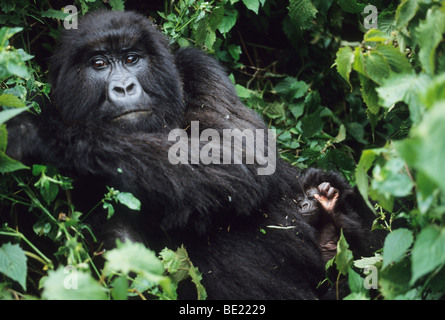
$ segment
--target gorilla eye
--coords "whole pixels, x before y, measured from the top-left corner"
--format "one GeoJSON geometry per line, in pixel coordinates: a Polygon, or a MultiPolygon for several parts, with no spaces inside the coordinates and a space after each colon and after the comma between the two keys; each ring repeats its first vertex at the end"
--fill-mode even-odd
{"type": "Polygon", "coordinates": [[[127,64],[132,64],[137,62],[138,61],[138,57],[135,55],[128,55],[127,57],[126,55],[125,62],[127,64]]]}
{"type": "Polygon", "coordinates": [[[107,66],[107,62],[106,60],[101,58],[97,58],[92,61],[92,64],[93,68],[97,69],[101,69],[107,66]]]}

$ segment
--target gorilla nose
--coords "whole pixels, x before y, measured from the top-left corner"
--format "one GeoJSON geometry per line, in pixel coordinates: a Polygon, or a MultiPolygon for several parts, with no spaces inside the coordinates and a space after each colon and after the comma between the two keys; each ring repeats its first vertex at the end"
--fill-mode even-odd
{"type": "Polygon", "coordinates": [[[122,81],[123,80],[117,81],[111,81],[109,85],[109,98],[114,102],[120,102],[124,100],[126,103],[139,100],[141,96],[142,92],[141,86],[139,84],[136,80],[129,79],[122,81]]]}

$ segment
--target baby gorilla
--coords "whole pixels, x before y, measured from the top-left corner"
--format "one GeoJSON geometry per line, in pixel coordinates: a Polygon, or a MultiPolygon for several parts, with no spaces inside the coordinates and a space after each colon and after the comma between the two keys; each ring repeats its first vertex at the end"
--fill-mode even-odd
{"type": "Polygon", "coordinates": [[[377,243],[378,241],[377,234],[371,233],[371,224],[373,217],[371,213],[362,202],[349,185],[338,173],[332,172],[328,172],[312,169],[307,169],[299,179],[302,189],[302,193],[297,195],[296,199],[297,203],[297,212],[305,218],[318,232],[318,241],[322,256],[325,263],[334,257],[337,252],[337,243],[339,239],[341,229],[355,256],[368,255],[372,254],[378,247],[377,243]]]}

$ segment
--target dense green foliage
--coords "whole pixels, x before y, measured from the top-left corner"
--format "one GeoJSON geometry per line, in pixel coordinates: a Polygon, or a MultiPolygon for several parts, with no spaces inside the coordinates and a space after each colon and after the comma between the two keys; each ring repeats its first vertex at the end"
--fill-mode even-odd
{"type": "MultiPolygon", "coordinates": [[[[138,8],[155,19],[174,46],[197,46],[213,55],[227,66],[242,102],[262,115],[271,128],[275,128],[281,156],[300,169],[310,166],[339,171],[358,189],[376,216],[374,228],[389,231],[383,248],[373,256],[354,261],[345,239],[340,238],[338,254],[327,266],[327,276],[332,268],[338,270],[338,277],[326,279],[335,285],[341,277],[347,279],[351,290],[348,299],[435,299],[445,296],[445,171],[442,167],[445,156],[445,76],[445,1],[429,0],[369,1],[376,8],[378,29],[365,29],[367,20],[372,13],[365,8],[368,1],[354,0],[279,0],[163,1],[149,5],[122,1],[79,0],[74,3],[82,13],[103,6],[117,10],[138,8]],[[379,287],[371,291],[364,286],[372,280],[379,287]]],[[[40,112],[35,97],[49,94],[50,89],[45,76],[46,64],[39,55],[51,52],[63,20],[67,15],[49,1],[7,0],[0,3],[0,22],[6,26],[0,29],[0,170],[0,223],[0,298],[24,298],[34,296],[50,299],[65,298],[125,299],[132,296],[174,299],[178,282],[190,276],[196,287],[199,298],[206,298],[205,290],[200,283],[200,274],[188,257],[185,248],[166,249],[158,255],[136,244],[123,244],[104,254],[88,245],[94,236],[83,220],[95,210],[103,208],[113,215],[113,203],[120,202],[137,211],[140,203],[132,195],[109,188],[109,193],[89,212],[79,213],[70,199],[71,180],[52,168],[37,164],[29,168],[6,156],[7,132],[5,122],[22,111],[40,112]],[[80,290],[68,290],[70,277],[75,276],[80,290]],[[105,259],[103,267],[96,266],[97,256],[105,259]]]]}

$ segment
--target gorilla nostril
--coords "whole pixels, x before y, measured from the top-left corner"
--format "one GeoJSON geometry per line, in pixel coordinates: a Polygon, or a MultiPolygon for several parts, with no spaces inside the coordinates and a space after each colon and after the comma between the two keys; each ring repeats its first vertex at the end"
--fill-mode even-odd
{"type": "Polygon", "coordinates": [[[126,91],[129,94],[133,94],[135,91],[135,84],[133,83],[131,83],[127,86],[126,91]]]}
{"type": "Polygon", "coordinates": [[[112,87],[114,88],[112,89],[114,93],[115,93],[117,97],[124,97],[126,93],[124,88],[123,87],[115,86],[116,87],[112,87]]]}

